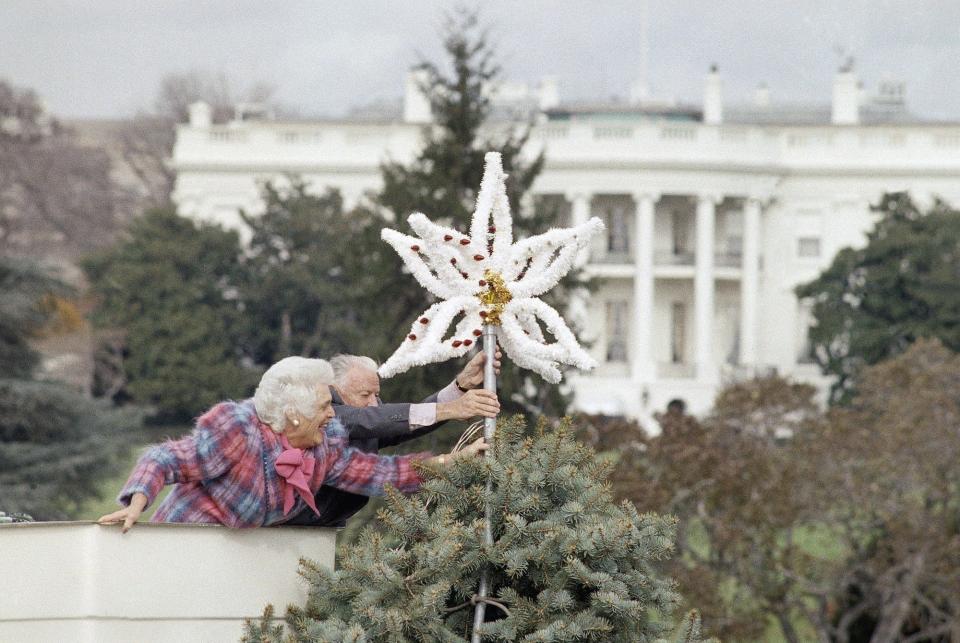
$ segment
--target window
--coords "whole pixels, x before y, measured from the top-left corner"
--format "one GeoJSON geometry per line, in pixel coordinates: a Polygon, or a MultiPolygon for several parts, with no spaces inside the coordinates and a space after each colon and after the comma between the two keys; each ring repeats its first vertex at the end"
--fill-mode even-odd
{"type": "Polygon", "coordinates": [[[731,256],[742,256],[743,239],[741,235],[731,235],[726,238],[726,253],[731,256]]]}
{"type": "Polygon", "coordinates": [[[673,211],[672,216],[672,251],[674,255],[685,255],[690,253],[689,242],[689,219],[684,212],[677,211],[673,211]]]}
{"type": "Polygon", "coordinates": [[[821,249],[821,241],[819,237],[802,237],[798,239],[797,253],[799,258],[816,258],[820,257],[821,249]]]}
{"type": "Polygon", "coordinates": [[[813,310],[813,305],[811,301],[807,300],[798,301],[797,318],[797,347],[796,362],[799,364],[811,364],[816,363],[814,349],[809,337],[810,329],[814,324],[813,310]]]}
{"type": "Polygon", "coordinates": [[[610,254],[627,254],[629,251],[629,232],[625,208],[619,207],[608,209],[607,215],[608,223],[608,242],[607,249],[610,254]]]}
{"type": "Polygon", "coordinates": [[[686,311],[686,305],[682,302],[673,302],[671,309],[671,362],[675,364],[680,364],[685,362],[686,311]]]}
{"type": "Polygon", "coordinates": [[[607,342],[606,355],[606,362],[627,362],[627,302],[622,300],[607,301],[606,308],[607,342]]]}
{"type": "Polygon", "coordinates": [[[729,349],[726,355],[726,363],[733,366],[739,365],[740,361],[740,346],[741,342],[740,329],[740,308],[739,304],[728,304],[723,307],[723,315],[727,326],[732,336],[729,341],[729,349]]]}

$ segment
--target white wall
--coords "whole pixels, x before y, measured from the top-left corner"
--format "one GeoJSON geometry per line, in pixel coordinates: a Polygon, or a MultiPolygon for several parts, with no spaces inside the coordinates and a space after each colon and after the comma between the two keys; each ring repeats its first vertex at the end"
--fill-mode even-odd
{"type": "Polygon", "coordinates": [[[0,600],[0,641],[40,643],[87,642],[183,643],[239,640],[244,619],[259,617],[267,603],[273,603],[282,618],[287,604],[305,604],[306,586],[297,574],[299,558],[306,557],[333,569],[336,531],[328,529],[289,527],[236,530],[214,525],[140,524],[124,535],[118,526],[102,526],[89,522],[0,524],[0,565],[5,585],[0,600]]]}

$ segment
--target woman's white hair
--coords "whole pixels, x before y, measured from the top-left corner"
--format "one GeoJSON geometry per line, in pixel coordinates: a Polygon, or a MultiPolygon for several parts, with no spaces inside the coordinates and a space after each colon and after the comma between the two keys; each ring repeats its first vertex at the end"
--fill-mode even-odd
{"type": "Polygon", "coordinates": [[[358,368],[377,373],[378,367],[377,363],[370,357],[345,354],[337,354],[330,359],[330,365],[332,366],[334,374],[334,383],[339,387],[345,386],[345,379],[348,373],[354,368],[358,368]]]}
{"type": "Polygon", "coordinates": [[[330,386],[334,380],[334,371],[330,364],[324,360],[299,357],[287,357],[274,364],[263,374],[253,398],[256,412],[261,421],[269,425],[273,431],[280,433],[284,431],[288,416],[300,415],[306,418],[312,418],[316,415],[318,403],[318,389],[322,386],[330,386]]]}

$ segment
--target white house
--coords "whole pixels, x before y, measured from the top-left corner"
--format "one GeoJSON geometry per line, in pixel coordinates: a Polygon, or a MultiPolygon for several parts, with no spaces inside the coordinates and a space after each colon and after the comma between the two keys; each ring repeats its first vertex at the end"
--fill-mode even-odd
{"type": "MultiPolygon", "coordinates": [[[[925,122],[906,111],[902,85],[886,83],[874,97],[866,95],[851,68],[836,73],[832,101],[821,105],[777,104],[761,86],[750,104],[728,105],[723,101],[722,78],[714,68],[707,76],[702,106],[661,103],[566,104],[560,101],[556,81],[549,78],[533,89],[512,84],[501,90],[497,111],[507,119],[491,126],[502,127],[520,112],[537,115],[530,153],[546,149],[546,167],[533,189],[538,196],[557,200],[574,223],[595,215],[605,219],[608,233],[591,248],[586,268],[602,284],[588,304],[572,311],[601,366],[595,372],[572,377],[576,406],[582,410],[645,418],[674,398],[684,399],[694,413],[707,409],[723,382],[759,372],[776,372],[827,387],[810,358],[805,338],[810,315],[793,294],[794,286],[817,275],[843,246],[861,244],[874,219],[870,209],[884,191],[909,190],[922,201],[935,194],[960,204],[960,123],[925,122]]],[[[237,227],[239,207],[255,212],[260,204],[258,181],[294,172],[319,188],[337,186],[349,203],[380,184],[378,164],[387,157],[403,161],[415,155],[430,108],[410,78],[402,111],[393,117],[288,122],[239,116],[233,123],[211,124],[207,106],[195,104],[189,124],[179,126],[172,163],[177,173],[175,197],[182,214],[237,227]]]]}

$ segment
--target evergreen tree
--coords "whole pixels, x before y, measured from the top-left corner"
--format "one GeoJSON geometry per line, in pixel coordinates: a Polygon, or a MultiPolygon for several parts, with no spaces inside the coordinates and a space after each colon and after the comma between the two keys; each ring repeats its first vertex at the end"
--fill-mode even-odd
{"type": "Polygon", "coordinates": [[[25,512],[39,519],[63,519],[81,502],[98,495],[97,482],[117,472],[119,458],[128,444],[129,429],[139,429],[140,422],[135,412],[117,412],[57,383],[32,381],[38,358],[28,343],[49,324],[56,309],[50,304],[54,295],[61,296],[68,292],[66,286],[36,269],[7,260],[0,260],[0,353],[4,369],[0,384],[0,502],[4,511],[25,512]]]}
{"type": "MultiPolygon", "coordinates": [[[[383,187],[370,203],[345,212],[338,192],[312,193],[301,180],[266,185],[263,192],[265,208],[261,215],[243,215],[252,232],[241,297],[245,307],[243,346],[256,363],[264,366],[291,353],[327,357],[338,352],[363,353],[384,361],[404,338],[413,316],[430,305],[430,296],[402,268],[399,258],[379,236],[384,226],[404,229],[406,217],[417,210],[427,213],[434,220],[468,228],[483,172],[485,152],[501,151],[505,170],[509,173],[508,192],[518,238],[539,233],[559,224],[559,212],[544,201],[531,208],[525,196],[545,163],[541,153],[528,163],[521,159],[530,130],[524,127],[491,127],[491,104],[483,88],[497,81],[498,72],[485,36],[478,29],[476,17],[469,14],[462,22],[449,21],[444,41],[449,69],[424,62],[426,80],[423,89],[430,98],[435,123],[424,128],[422,149],[411,163],[386,162],[381,168],[383,187]]],[[[502,389],[511,392],[500,401],[507,411],[559,415],[565,411],[569,401],[556,386],[543,384],[536,376],[506,364],[500,379],[502,389]]],[[[419,400],[449,383],[461,365],[451,362],[413,371],[392,379],[386,387],[391,399],[419,400]]],[[[564,310],[568,288],[583,286],[575,273],[545,297],[557,310],[564,310]]]]}
{"type": "MultiPolygon", "coordinates": [[[[560,224],[558,211],[541,200],[531,209],[527,194],[545,164],[542,152],[527,163],[522,153],[528,141],[529,128],[505,123],[496,128],[491,121],[492,107],[486,90],[497,83],[500,72],[485,33],[479,28],[477,16],[468,12],[462,20],[448,19],[442,39],[447,58],[445,68],[426,61],[420,65],[426,79],[422,87],[431,104],[433,123],[424,129],[424,141],[418,156],[408,164],[389,162],[382,165],[383,187],[376,200],[377,206],[391,213],[396,222],[390,226],[406,231],[406,217],[415,211],[427,214],[431,220],[467,231],[483,174],[485,152],[500,151],[505,171],[509,174],[507,189],[514,220],[515,239],[537,234],[560,224]]],[[[402,270],[399,258],[389,255],[377,299],[382,314],[381,335],[387,339],[389,348],[375,357],[387,358],[406,333],[413,316],[433,303],[430,295],[402,270]]],[[[510,364],[505,364],[500,380],[501,390],[509,392],[500,399],[505,412],[543,413],[558,416],[565,412],[570,400],[555,387],[510,364]]],[[[458,364],[450,363],[418,369],[396,377],[389,385],[391,394],[395,399],[419,399],[445,385],[454,377],[458,364]]],[[[545,298],[555,309],[565,310],[568,288],[581,285],[575,272],[545,298]]]]}
{"type": "Polygon", "coordinates": [[[0,501],[4,511],[25,512],[39,520],[66,519],[84,502],[100,495],[98,483],[118,473],[123,464],[122,458],[131,444],[131,434],[141,428],[140,414],[136,409],[115,410],[103,401],[92,400],[59,384],[18,379],[0,379],[0,501]]]}
{"type": "Polygon", "coordinates": [[[839,252],[830,266],[815,280],[797,287],[797,295],[814,301],[813,315],[816,322],[809,334],[815,357],[824,372],[837,377],[833,392],[834,401],[848,401],[854,392],[856,376],[862,368],[900,354],[920,337],[936,338],[953,351],[960,351],[960,245],[960,213],[938,200],[927,212],[921,212],[906,193],[886,194],[875,209],[882,217],[869,234],[866,246],[860,249],[847,248],[839,252]]]}
{"type": "MultiPolygon", "coordinates": [[[[572,438],[568,422],[551,431],[542,420],[534,437],[524,437],[525,421],[517,417],[500,423],[490,457],[456,461],[446,468],[426,466],[423,492],[410,497],[390,492],[387,507],[379,514],[387,532],[365,531],[359,543],[344,551],[339,570],[331,572],[305,560],[301,573],[310,585],[307,606],[289,608],[286,620],[293,641],[430,641],[467,641],[471,637],[474,601],[482,568],[487,570],[493,590],[482,629],[484,641],[650,641],[668,634],[667,618],[676,600],[671,582],[654,571],[654,564],[672,554],[674,521],[652,514],[639,514],[631,503],[614,504],[608,482],[609,464],[572,438]],[[494,545],[483,547],[485,501],[492,503],[494,545]],[[494,479],[494,492],[488,497],[485,488],[488,474],[494,479]]],[[[246,640],[282,641],[283,629],[269,626],[269,610],[263,623],[247,624],[246,640]]],[[[697,640],[699,625],[695,615],[684,624],[681,640],[697,640]]]]}
{"type": "Polygon", "coordinates": [[[29,341],[36,336],[50,319],[53,310],[48,304],[53,296],[62,296],[69,291],[67,286],[25,262],[8,259],[0,259],[0,344],[0,361],[3,365],[5,377],[30,379],[38,361],[38,356],[29,341]]]}
{"type": "Polygon", "coordinates": [[[125,342],[123,368],[127,379],[126,391],[135,401],[153,406],[164,419],[186,419],[222,399],[245,396],[255,381],[255,375],[241,365],[239,307],[236,301],[240,250],[238,235],[215,226],[199,224],[178,215],[170,208],[149,211],[132,223],[127,238],[111,248],[85,260],[84,266],[99,304],[94,320],[101,328],[122,330],[125,342]]]}

